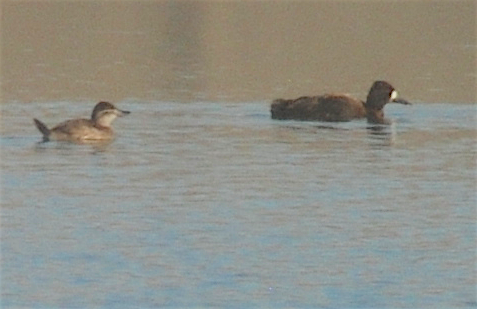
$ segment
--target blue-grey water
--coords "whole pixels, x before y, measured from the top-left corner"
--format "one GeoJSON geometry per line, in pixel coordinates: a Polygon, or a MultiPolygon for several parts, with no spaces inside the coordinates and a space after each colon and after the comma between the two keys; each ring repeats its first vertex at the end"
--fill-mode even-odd
{"type": "Polygon", "coordinates": [[[30,119],[35,116],[50,126],[72,117],[88,117],[94,102],[72,102],[6,103],[1,106],[1,130],[1,303],[4,308],[156,308],[160,307],[357,308],[476,308],[476,105],[442,104],[388,105],[384,111],[395,123],[389,127],[370,128],[364,120],[337,124],[270,120],[268,102],[200,102],[191,104],[130,99],[116,103],[119,108],[130,110],[131,114],[114,122],[118,137],[108,145],[80,145],[64,143],[38,143],[42,138],[30,119]]]}
{"type": "Polygon", "coordinates": [[[349,308],[477,308],[477,184],[476,1],[27,1],[1,0],[0,7],[1,44],[0,91],[1,211],[0,308],[7,308],[349,308]],[[338,124],[270,120],[269,105],[272,99],[341,92],[363,99],[374,80],[388,80],[412,106],[387,105],[384,112],[395,124],[371,129],[364,120],[338,124]],[[51,126],[70,118],[89,116],[96,101],[107,100],[132,113],[114,123],[118,138],[108,145],[80,145],[64,143],[38,143],[42,137],[32,122],[34,116],[51,126]]]}

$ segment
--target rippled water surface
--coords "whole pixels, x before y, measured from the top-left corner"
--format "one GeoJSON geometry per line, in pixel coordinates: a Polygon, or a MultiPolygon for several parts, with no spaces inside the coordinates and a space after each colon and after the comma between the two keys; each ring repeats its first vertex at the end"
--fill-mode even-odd
{"type": "Polygon", "coordinates": [[[356,307],[457,308],[476,307],[476,148],[475,105],[437,104],[417,104],[410,107],[392,105],[386,106],[386,114],[395,121],[390,127],[369,128],[365,121],[336,124],[270,120],[269,102],[215,103],[206,102],[190,104],[168,102],[127,100],[116,104],[119,108],[131,110],[131,114],[116,121],[117,139],[108,145],[78,145],[54,142],[39,144],[40,135],[30,119],[37,116],[50,126],[71,117],[88,116],[94,103],[58,102],[2,105],[1,151],[2,211],[2,307],[88,308],[101,307],[319,307],[356,307]]]}
{"type": "Polygon", "coordinates": [[[476,119],[476,1],[23,1],[1,0],[0,134],[1,163],[1,308],[146,308],[175,307],[259,308],[477,308],[476,165],[477,136],[476,119]],[[269,105],[273,98],[343,92],[363,100],[374,80],[388,80],[412,106],[387,105],[384,113],[395,121],[391,126],[370,128],[364,120],[336,124],[270,120],[269,105]],[[41,138],[31,119],[36,116],[50,126],[72,117],[88,117],[97,101],[107,100],[132,113],[114,123],[118,138],[108,145],[79,145],[64,143],[38,143],[41,138]]]}

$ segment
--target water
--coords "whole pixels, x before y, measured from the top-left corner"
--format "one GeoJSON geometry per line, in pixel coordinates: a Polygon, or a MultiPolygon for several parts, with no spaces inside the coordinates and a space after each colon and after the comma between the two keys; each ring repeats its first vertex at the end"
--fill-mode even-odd
{"type": "Polygon", "coordinates": [[[70,117],[88,116],[94,104],[69,101],[2,105],[1,163],[2,195],[2,307],[89,308],[93,307],[142,308],[173,307],[346,307],[465,308],[476,307],[476,150],[475,105],[442,104],[388,105],[385,114],[394,120],[393,126],[370,129],[364,120],[337,124],[270,120],[268,102],[198,102],[193,104],[131,100],[117,103],[119,108],[131,110],[131,114],[116,121],[117,139],[110,144],[98,146],[49,142],[39,145],[40,135],[30,119],[36,117],[51,125],[70,117]]]}
{"type": "Polygon", "coordinates": [[[476,47],[476,1],[231,1],[79,1],[4,1],[0,3],[2,13],[0,142],[1,152],[1,308],[156,308],[160,307],[357,308],[477,308],[476,233],[476,47]],[[388,81],[414,106],[387,105],[384,113],[395,121],[390,127],[369,128],[364,120],[337,124],[270,120],[270,100],[341,91],[363,99],[372,83],[380,78],[388,81]],[[31,119],[36,116],[50,126],[72,117],[87,117],[97,101],[108,100],[133,113],[114,122],[118,139],[107,145],[79,145],[63,143],[38,144],[41,138],[31,119]]]}

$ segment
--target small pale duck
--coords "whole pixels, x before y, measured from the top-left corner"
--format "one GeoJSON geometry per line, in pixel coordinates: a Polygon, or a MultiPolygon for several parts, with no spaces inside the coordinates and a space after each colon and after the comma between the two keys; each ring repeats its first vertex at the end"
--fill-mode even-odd
{"type": "Polygon", "coordinates": [[[129,111],[119,110],[112,104],[108,102],[98,102],[92,112],[91,119],[74,119],[65,121],[50,129],[42,122],[35,118],[33,119],[36,126],[43,135],[43,140],[44,142],[52,140],[59,141],[83,142],[94,141],[103,141],[112,139],[114,137],[114,133],[111,127],[111,123],[118,117],[121,117],[130,113],[129,111]]]}
{"type": "Polygon", "coordinates": [[[279,99],[274,100],[271,105],[271,115],[272,119],[287,120],[320,121],[337,122],[343,122],[361,118],[367,118],[368,123],[379,124],[390,124],[389,120],[384,118],[383,108],[388,103],[398,103],[408,105],[412,104],[407,101],[398,97],[397,92],[392,85],[385,81],[375,81],[370,89],[365,102],[343,94],[327,94],[319,96],[310,97],[306,96],[291,100],[279,99]]]}

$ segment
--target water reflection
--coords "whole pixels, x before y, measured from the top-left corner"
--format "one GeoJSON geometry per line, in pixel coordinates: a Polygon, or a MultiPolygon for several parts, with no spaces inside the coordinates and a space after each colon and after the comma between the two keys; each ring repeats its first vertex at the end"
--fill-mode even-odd
{"type": "Polygon", "coordinates": [[[331,125],[322,124],[324,125],[316,125],[313,123],[306,123],[306,125],[298,126],[297,124],[296,126],[290,125],[286,125],[282,126],[285,127],[291,130],[300,130],[308,132],[318,132],[321,130],[345,131],[351,130],[350,128],[340,127],[339,126],[330,124],[331,125]]]}
{"type": "Polygon", "coordinates": [[[370,141],[371,141],[373,146],[391,146],[395,144],[397,135],[396,128],[396,123],[392,123],[389,125],[369,125],[366,127],[370,141]]]}
{"type": "Polygon", "coordinates": [[[62,152],[66,155],[71,154],[72,151],[77,151],[81,149],[90,149],[93,154],[107,151],[110,146],[114,141],[114,139],[110,139],[108,140],[99,140],[95,141],[91,140],[81,141],[40,141],[35,143],[34,148],[36,152],[46,152],[52,149],[58,150],[60,154],[62,152]]]}

